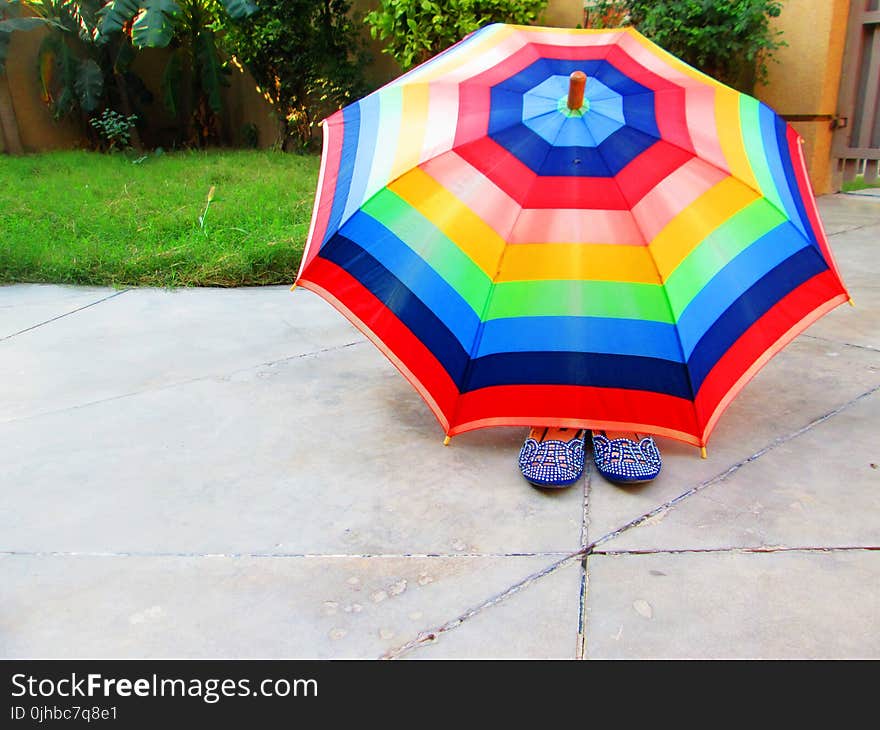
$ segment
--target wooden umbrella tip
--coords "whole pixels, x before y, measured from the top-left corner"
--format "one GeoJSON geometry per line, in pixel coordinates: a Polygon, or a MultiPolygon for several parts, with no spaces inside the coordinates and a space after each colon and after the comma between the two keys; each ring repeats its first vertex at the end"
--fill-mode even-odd
{"type": "Polygon", "coordinates": [[[569,79],[570,83],[569,88],[567,104],[568,108],[574,111],[581,109],[584,99],[584,93],[587,77],[585,73],[578,70],[571,73],[569,79]]]}

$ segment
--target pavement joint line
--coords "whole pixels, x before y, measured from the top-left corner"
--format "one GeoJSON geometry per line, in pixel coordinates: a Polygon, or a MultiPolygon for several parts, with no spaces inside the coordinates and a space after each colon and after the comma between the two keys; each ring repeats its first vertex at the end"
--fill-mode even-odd
{"type": "Polygon", "coordinates": [[[407,559],[467,559],[484,558],[488,559],[507,558],[556,557],[573,555],[568,551],[524,552],[501,553],[309,553],[229,552],[158,552],[136,551],[48,551],[0,550],[0,557],[77,558],[184,558],[207,559],[217,558],[226,559],[407,559]]]}
{"type": "Polygon", "coordinates": [[[853,232],[854,231],[880,226],[880,223],[874,222],[875,223],[870,223],[859,225],[849,228],[844,229],[827,235],[827,237],[831,237],[853,232]]]}
{"type": "Polygon", "coordinates": [[[583,490],[583,498],[582,519],[580,541],[580,547],[585,548],[588,543],[588,532],[590,520],[590,496],[592,488],[592,479],[593,475],[592,460],[588,458],[585,470],[585,476],[583,490]]]}
{"type": "MultiPolygon", "coordinates": [[[[384,659],[396,659],[418,648],[436,642],[440,635],[456,628],[472,617],[502,602],[511,596],[576,559],[586,562],[589,556],[597,553],[596,546],[611,539],[685,500],[689,497],[727,479],[744,466],[757,460],[778,447],[796,438],[846,410],[880,390],[879,384],[847,402],[818,417],[799,429],[777,438],[749,456],[712,477],[701,482],[691,489],[634,519],[617,529],[601,537],[577,551],[563,557],[537,572],[530,575],[452,619],[434,628],[420,632],[414,639],[389,650],[379,658],[384,659]]],[[[584,629],[582,648],[586,646],[587,637],[584,629]]],[[[584,609],[586,611],[586,595],[584,609]]]]}
{"type": "Polygon", "coordinates": [[[131,288],[126,288],[109,295],[98,300],[72,310],[26,328],[6,336],[0,337],[0,342],[10,339],[19,335],[79,312],[89,308],[125,293],[131,291],[131,288]]]}
{"type": "Polygon", "coordinates": [[[879,384],[860,394],[851,400],[829,411],[796,430],[785,435],[778,437],[754,453],[729,467],[725,470],[699,483],[687,491],[643,514],[620,527],[595,540],[590,546],[590,552],[594,551],[595,546],[611,540],[628,530],[638,526],[653,517],[668,510],[689,497],[726,480],[743,467],[761,458],[769,452],[809,431],[828,420],[850,408],[859,402],[874,395],[880,388],[879,384]]]}
{"type": "Polygon", "coordinates": [[[531,574],[454,618],[432,629],[419,633],[417,637],[406,643],[390,649],[378,658],[383,659],[396,659],[416,649],[436,642],[440,635],[456,628],[469,619],[487,609],[502,602],[511,596],[526,588],[534,582],[554,572],[575,559],[582,559],[585,551],[583,549],[568,554],[540,570],[531,574]]]}
{"type": "Polygon", "coordinates": [[[302,353],[270,361],[247,366],[227,373],[219,374],[204,375],[155,387],[124,393],[59,409],[8,419],[0,419],[0,425],[14,423],[89,407],[148,393],[157,392],[184,386],[203,381],[220,380],[242,373],[265,367],[272,367],[283,363],[344,349],[367,343],[366,339],[305,353],[302,353]]]}
{"type": "MultiPolygon", "coordinates": [[[[584,656],[586,636],[585,631],[586,594],[588,583],[588,565],[585,555],[581,564],[581,576],[578,598],[578,616],[575,653],[575,658],[581,660],[584,656]]],[[[592,480],[594,472],[591,459],[588,459],[586,467],[586,475],[584,480],[582,521],[580,545],[582,550],[586,549],[588,543],[590,516],[590,498],[592,490],[592,480]]]]}
{"type": "Polygon", "coordinates": [[[576,640],[575,659],[584,659],[586,650],[586,610],[589,586],[588,559],[588,555],[584,554],[581,559],[581,578],[579,590],[579,596],[578,627],[576,640]]]}
{"type": "Polygon", "coordinates": [[[666,555],[689,554],[719,554],[723,553],[744,554],[766,554],[792,552],[831,552],[880,551],[880,546],[800,546],[796,547],[776,546],[758,546],[754,547],[693,548],[667,549],[594,550],[590,555],[615,557],[622,556],[635,556],[659,554],[666,555]]]}
{"type": "Polygon", "coordinates": [[[869,345],[863,345],[852,343],[839,341],[830,339],[830,338],[814,335],[802,334],[803,337],[811,339],[830,343],[847,347],[856,348],[866,350],[873,352],[880,352],[880,348],[869,345]]]}

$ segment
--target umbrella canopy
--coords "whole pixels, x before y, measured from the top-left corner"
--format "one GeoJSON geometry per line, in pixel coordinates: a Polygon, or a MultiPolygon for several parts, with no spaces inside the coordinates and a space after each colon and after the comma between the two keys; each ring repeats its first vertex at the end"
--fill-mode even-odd
{"type": "Polygon", "coordinates": [[[367,334],[424,397],[448,435],[486,426],[538,425],[637,430],[704,445],[721,412],[762,365],[808,325],[848,297],[832,257],[811,190],[797,133],[767,106],[696,71],[629,28],[598,31],[495,25],[481,29],[440,55],[325,120],[323,157],[311,228],[297,284],[320,294],[367,334]],[[569,104],[570,75],[586,74],[583,100],[569,104]]]}

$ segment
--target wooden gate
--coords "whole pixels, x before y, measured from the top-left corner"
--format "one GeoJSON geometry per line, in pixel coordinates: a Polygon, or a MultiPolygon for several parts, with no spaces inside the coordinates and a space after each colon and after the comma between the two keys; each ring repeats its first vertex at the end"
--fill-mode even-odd
{"type": "Polygon", "coordinates": [[[833,154],[837,161],[838,180],[849,182],[858,174],[864,174],[865,181],[870,183],[878,181],[878,166],[880,162],[880,115],[878,111],[878,92],[880,88],[880,0],[850,0],[850,11],[838,106],[838,115],[834,122],[833,154]]]}

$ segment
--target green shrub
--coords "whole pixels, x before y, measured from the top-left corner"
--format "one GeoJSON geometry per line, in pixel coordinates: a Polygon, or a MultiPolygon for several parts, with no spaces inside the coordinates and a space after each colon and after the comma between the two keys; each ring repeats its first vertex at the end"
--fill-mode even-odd
{"type": "Polygon", "coordinates": [[[775,50],[785,45],[780,39],[782,32],[770,28],[771,19],[780,15],[783,5],[782,0],[598,0],[589,7],[588,21],[595,27],[617,25],[621,20],[634,26],[647,37],[682,60],[717,79],[747,93],[751,93],[756,81],[766,82],[768,73],[767,64],[775,50]]]}
{"type": "Polygon", "coordinates": [[[547,0],[381,0],[379,8],[367,14],[366,19],[371,28],[371,35],[386,42],[385,52],[393,56],[404,70],[430,58],[479,28],[494,22],[504,22],[518,24],[530,24],[535,22],[547,4],[547,0]]]}
{"type": "Polygon", "coordinates": [[[131,144],[131,133],[137,119],[135,115],[125,116],[109,109],[105,109],[100,116],[91,119],[90,123],[107,142],[109,151],[128,149],[131,144]]]}
{"type": "Polygon", "coordinates": [[[360,30],[350,13],[350,3],[345,0],[260,0],[260,12],[246,22],[226,26],[226,44],[239,60],[248,68],[263,92],[282,116],[283,126],[281,146],[290,138],[294,140],[299,151],[313,146],[313,133],[318,121],[363,94],[365,89],[362,71],[366,59],[360,38],[360,30]]]}

